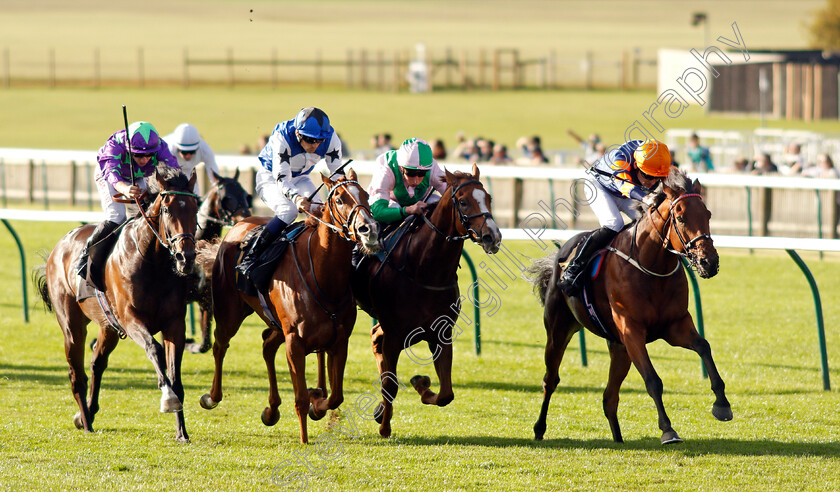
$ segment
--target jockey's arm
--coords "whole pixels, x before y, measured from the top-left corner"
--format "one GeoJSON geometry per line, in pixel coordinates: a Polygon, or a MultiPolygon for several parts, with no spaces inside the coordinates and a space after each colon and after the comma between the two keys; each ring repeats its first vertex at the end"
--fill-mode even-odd
{"type": "Polygon", "coordinates": [[[209,145],[202,139],[200,143],[201,158],[205,165],[205,169],[211,183],[215,183],[216,181],[214,174],[221,176],[221,173],[215,159],[215,155],[209,145]]]}
{"type": "Polygon", "coordinates": [[[385,199],[379,199],[371,204],[371,210],[373,217],[377,222],[388,223],[400,221],[408,215],[405,211],[405,207],[394,208],[389,206],[389,201],[385,199]]]}
{"type": "Polygon", "coordinates": [[[623,195],[632,199],[641,201],[647,194],[638,186],[632,182],[632,179],[629,173],[630,163],[621,160],[617,160],[610,164],[613,169],[618,170],[622,169],[626,171],[616,173],[615,176],[619,184],[618,188],[623,195]]]}

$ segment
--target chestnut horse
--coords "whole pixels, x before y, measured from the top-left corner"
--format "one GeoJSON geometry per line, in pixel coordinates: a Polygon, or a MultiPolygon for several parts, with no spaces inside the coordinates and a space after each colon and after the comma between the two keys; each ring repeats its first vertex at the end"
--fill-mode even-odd
{"type": "Polygon", "coordinates": [[[603,408],[615,442],[623,442],[617,416],[619,389],[632,363],[643,377],[647,391],[654,401],[657,410],[662,445],[682,441],[672,427],[662,401],[663,385],[652,364],[645,344],[661,338],[671,345],[693,350],[700,356],[708,373],[715,396],[712,413],[719,421],[732,420],[732,411],[724,391],[725,386],[714,363],[708,342],[698,334],[688,308],[688,287],[685,273],[681,266],[681,257],[685,257],[703,278],[710,278],[718,272],[719,260],[710,235],[709,222],[711,215],[703,202],[698,181],[692,182],[674,167],[656,198],[656,205],[645,211],[644,216],[617,236],[603,258],[599,274],[591,283],[592,302],[606,333],[591,320],[582,301],[576,297],[568,298],[556,284],[562,272],[560,262],[568,259],[572,244],[557,253],[536,261],[529,269],[533,283],[544,305],[544,323],[547,333],[542,408],[534,429],[536,439],[541,440],[544,435],[550,398],[558,383],[558,369],[570,339],[582,326],[607,339],[610,356],[609,378],[603,396],[603,408]]]}
{"type": "Polygon", "coordinates": [[[269,315],[263,310],[260,299],[246,294],[235,287],[234,268],[240,253],[240,243],[249,230],[268,221],[268,217],[252,217],[236,224],[221,242],[213,269],[212,290],[216,324],[214,345],[215,371],[211,391],[201,397],[200,404],[205,409],[215,408],[222,399],[222,366],[229,343],[246,317],[256,311],[268,326],[263,332],[263,357],[266,363],[269,380],[269,405],[262,413],[263,424],[271,426],[279,420],[278,408],[281,402],[276,381],[275,357],[280,344],[286,342],[286,354],[295,395],[295,408],[300,424],[300,441],[307,444],[307,414],[315,420],[322,418],[328,410],[337,408],[343,401],[343,378],[349,338],[356,320],[356,310],[350,287],[351,256],[354,243],[358,243],[366,253],[377,250],[378,226],[372,217],[368,202],[368,195],[356,180],[355,171],[349,170],[346,176],[334,181],[322,176],[329,193],[320,220],[311,215],[308,226],[289,247],[276,266],[265,300],[269,315]],[[331,393],[328,399],[323,373],[319,370],[318,389],[307,390],[305,375],[305,355],[314,352],[326,352],[331,393]]]}
{"type": "Polygon", "coordinates": [[[411,383],[421,396],[422,403],[444,406],[454,399],[451,381],[453,326],[460,312],[460,298],[457,276],[464,240],[468,238],[481,245],[486,253],[495,254],[500,246],[501,234],[491,212],[491,198],[479,180],[479,168],[473,163],[472,174],[446,172],[447,189],[429,217],[423,216],[424,223],[415,231],[407,233],[388,255],[384,263],[376,258],[365,259],[353,276],[353,291],[359,306],[378,321],[371,331],[372,346],[379,372],[383,400],[376,409],[374,417],[380,425],[380,435],[387,438],[391,433],[392,404],[401,383],[396,377],[398,359],[402,350],[411,350],[410,346],[425,340],[433,356],[435,368],[440,384],[440,393],[431,392],[429,376],[413,376],[411,383]]]}
{"type": "MultiPolygon", "coordinates": [[[[198,231],[196,235],[196,241],[213,241],[220,237],[224,226],[231,226],[244,219],[251,216],[252,197],[244,189],[238,181],[239,168],[232,178],[223,177],[213,172],[216,182],[202,200],[198,213],[198,231]]],[[[192,339],[187,339],[186,349],[193,353],[203,353],[208,351],[212,344],[211,329],[212,323],[212,301],[210,297],[210,287],[209,281],[202,285],[202,292],[198,292],[200,307],[200,324],[202,336],[201,343],[196,342],[192,339]]],[[[199,242],[197,246],[199,250],[209,245],[199,242]]],[[[210,271],[206,271],[206,277],[210,277],[210,271]]]]}
{"type": "Polygon", "coordinates": [[[179,170],[159,167],[154,177],[162,189],[143,217],[137,217],[126,223],[104,268],[105,299],[111,314],[106,313],[95,295],[78,302],[76,298],[81,279],[75,272],[75,263],[95,225],[85,225],[71,231],[59,241],[47,259],[45,274],[36,279],[45,306],[54,311],[64,336],[72,393],[80,408],[73,420],[77,428],[92,432],[92,424],[99,409],[98,400],[102,375],[108,364],[108,359],[120,338],[127,336],[143,348],[154,366],[161,394],[161,412],[177,412],[176,440],[185,442],[189,440],[185,427],[182,406],[184,394],[180,372],[185,339],[186,294],[192,281],[190,276],[195,264],[195,242],[197,198],[192,192],[195,182],[195,174],[188,180],[179,170]],[[100,326],[96,344],[91,362],[92,378],[89,397],[85,400],[87,377],[84,367],[85,341],[88,323],[92,320],[100,326]],[[152,336],[159,332],[163,335],[163,347],[152,336]]]}

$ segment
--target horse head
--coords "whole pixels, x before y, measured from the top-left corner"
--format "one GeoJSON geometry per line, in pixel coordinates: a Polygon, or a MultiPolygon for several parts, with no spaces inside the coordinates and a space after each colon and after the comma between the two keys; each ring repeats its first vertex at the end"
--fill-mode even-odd
{"type": "Polygon", "coordinates": [[[710,224],[711,212],[707,209],[701,194],[701,187],[698,180],[691,181],[684,173],[674,168],[663,183],[664,198],[656,209],[661,217],[667,217],[665,227],[671,228],[667,233],[663,227],[663,234],[673,250],[678,254],[687,258],[691,265],[702,278],[710,278],[717,274],[719,267],[719,257],[710,234],[710,224]]]}
{"type": "Polygon", "coordinates": [[[198,198],[193,192],[196,180],[194,171],[188,180],[178,169],[166,168],[160,166],[156,169],[155,178],[160,191],[148,211],[149,222],[161,245],[168,250],[175,261],[175,271],[180,275],[186,275],[192,272],[195,265],[196,249],[195,235],[197,227],[198,198]]]}
{"type": "Polygon", "coordinates": [[[214,211],[217,215],[217,219],[221,220],[224,224],[231,225],[235,224],[243,219],[251,216],[252,200],[252,196],[246,192],[238,181],[239,173],[239,169],[236,169],[234,176],[230,178],[223,177],[214,172],[213,175],[217,183],[215,189],[215,196],[211,197],[214,201],[213,205],[214,211]]]}
{"type": "Polygon", "coordinates": [[[379,226],[373,218],[369,204],[369,195],[357,180],[357,176],[354,170],[350,169],[345,175],[334,181],[327,177],[322,175],[323,182],[329,191],[324,212],[325,220],[329,220],[334,227],[340,228],[339,234],[346,239],[357,243],[365,254],[375,253],[379,249],[378,238],[379,226]]]}
{"type": "Polygon", "coordinates": [[[454,212],[458,219],[455,224],[456,232],[464,238],[469,238],[474,242],[481,245],[486,253],[493,254],[499,250],[501,241],[501,233],[493,217],[491,205],[492,199],[491,195],[487,193],[479,179],[480,173],[477,165],[473,163],[472,174],[459,172],[451,173],[447,170],[445,176],[454,212]]]}

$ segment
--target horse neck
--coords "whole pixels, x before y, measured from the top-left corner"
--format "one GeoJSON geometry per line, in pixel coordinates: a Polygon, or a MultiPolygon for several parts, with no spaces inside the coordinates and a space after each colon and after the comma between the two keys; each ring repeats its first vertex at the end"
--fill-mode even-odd
{"type": "MultiPolygon", "coordinates": [[[[149,217],[155,229],[154,231],[142,216],[137,218],[130,224],[126,228],[122,236],[125,241],[130,241],[127,245],[126,250],[131,256],[131,252],[136,252],[137,256],[144,260],[141,265],[141,268],[151,264],[157,265],[164,259],[169,258],[168,250],[162,246],[154,232],[158,232],[160,221],[160,208],[157,207],[157,217],[149,217]]],[[[150,213],[154,207],[150,207],[150,213]]]]}
{"type": "Polygon", "coordinates": [[[666,200],[658,208],[659,212],[646,213],[644,217],[637,222],[633,247],[637,251],[638,261],[647,268],[660,273],[673,269],[679,258],[666,249],[667,243],[663,245],[663,237],[668,240],[667,220],[670,216],[670,200],[666,200]]]}
{"type": "MultiPolygon", "coordinates": [[[[350,258],[352,254],[353,242],[345,240],[337,232],[333,231],[323,223],[319,223],[314,233],[315,238],[309,238],[315,279],[326,293],[343,294],[350,280],[351,265],[350,258]]],[[[327,204],[325,204],[321,219],[324,222],[332,224],[332,218],[327,204]]]]}
{"type": "MultiPolygon", "coordinates": [[[[463,239],[447,241],[446,237],[425,224],[416,234],[408,256],[417,259],[415,263],[420,277],[427,278],[448,278],[457,269],[463,248],[463,239]]],[[[449,236],[459,236],[457,228],[452,197],[448,187],[429,219],[440,231],[449,236]]]]}

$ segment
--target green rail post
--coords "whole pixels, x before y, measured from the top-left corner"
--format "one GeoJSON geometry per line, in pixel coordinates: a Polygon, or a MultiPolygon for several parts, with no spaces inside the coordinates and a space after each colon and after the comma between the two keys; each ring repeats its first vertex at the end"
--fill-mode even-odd
{"type": "MultiPolygon", "coordinates": [[[[680,258],[683,266],[692,285],[696,316],[697,317],[696,322],[697,330],[701,337],[705,338],[704,329],[704,322],[702,312],[701,296],[700,295],[699,285],[693,271],[690,266],[689,262],[684,258],[680,258]]],[[[707,380],[708,374],[702,360],[701,363],[701,367],[702,377],[707,380]]]]}
{"type": "MultiPolygon", "coordinates": [[[[818,238],[823,239],[822,226],[822,208],[820,196],[820,190],[814,190],[816,195],[817,219],[818,231],[818,238]]],[[[824,252],[819,250],[819,254],[821,261],[824,257],[824,252]]]]}
{"type": "Polygon", "coordinates": [[[579,339],[581,355],[581,362],[583,367],[587,367],[588,365],[585,336],[585,329],[581,329],[579,332],[579,339]]]}
{"type": "Polygon", "coordinates": [[[487,186],[487,190],[491,196],[492,194],[493,196],[493,187],[491,178],[489,176],[485,178],[485,179],[487,186]]]}
{"type": "Polygon", "coordinates": [[[0,219],[12,235],[17,245],[19,251],[21,262],[21,272],[22,294],[22,305],[24,321],[27,323],[29,322],[28,307],[27,299],[28,295],[27,290],[25,253],[21,242],[15,231],[6,219],[0,219]]]}
{"type": "Polygon", "coordinates": [[[819,345],[821,360],[821,366],[824,390],[829,391],[830,389],[829,371],[827,357],[827,351],[825,338],[823,316],[819,292],[815,281],[809,269],[802,259],[794,250],[788,249],[787,252],[805,275],[811,289],[814,300],[819,345]]]}
{"type": "MultiPolygon", "coordinates": [[[[753,237],[752,207],[751,209],[751,190],[749,187],[745,187],[747,199],[747,210],[748,232],[748,236],[753,237]]],[[[749,251],[751,255],[755,252],[752,248],[749,251]]]]}
{"type": "Polygon", "coordinates": [[[477,273],[472,260],[466,251],[462,250],[462,256],[466,261],[471,273],[473,281],[472,282],[474,315],[475,319],[475,349],[477,357],[481,355],[481,342],[480,338],[481,334],[480,325],[479,291],[477,279],[477,273]]]}
{"type": "Polygon", "coordinates": [[[194,304],[196,303],[190,303],[189,306],[189,315],[191,330],[191,334],[194,338],[196,332],[195,327],[195,323],[194,304]]]}

